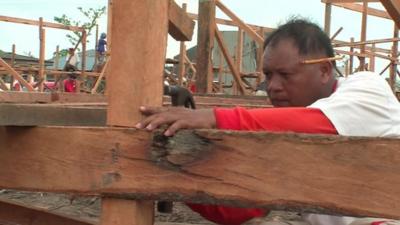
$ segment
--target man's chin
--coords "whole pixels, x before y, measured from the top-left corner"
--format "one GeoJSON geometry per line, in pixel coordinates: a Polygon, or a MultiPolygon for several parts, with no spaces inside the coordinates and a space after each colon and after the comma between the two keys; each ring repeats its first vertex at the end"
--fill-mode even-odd
{"type": "Polygon", "coordinates": [[[289,101],[285,100],[272,100],[271,102],[274,107],[290,107],[291,105],[289,101]]]}

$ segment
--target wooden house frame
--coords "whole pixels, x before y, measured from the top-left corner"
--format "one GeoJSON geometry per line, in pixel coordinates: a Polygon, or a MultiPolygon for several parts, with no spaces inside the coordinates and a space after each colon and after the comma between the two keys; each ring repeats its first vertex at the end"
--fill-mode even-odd
{"type": "MultiPolygon", "coordinates": [[[[53,192],[64,192],[85,195],[97,195],[102,197],[101,225],[151,225],[154,221],[154,200],[187,201],[212,204],[223,204],[242,207],[263,207],[335,214],[392,218],[400,219],[400,141],[396,139],[341,137],[337,136],[235,132],[215,130],[190,130],[181,132],[172,138],[164,138],[159,131],[152,133],[132,128],[142,117],[137,108],[142,105],[162,106],[162,84],[167,35],[174,2],[170,0],[145,1],[137,0],[113,0],[111,25],[112,59],[109,66],[107,97],[107,111],[104,124],[96,127],[84,123],[87,116],[66,119],[51,117],[55,110],[66,116],[79,111],[93,114],[100,111],[88,103],[99,96],[81,95],[81,107],[69,108],[64,105],[39,104],[34,109],[32,105],[7,104],[11,107],[19,107],[28,114],[19,117],[19,124],[3,124],[0,128],[0,188],[53,192]],[[33,115],[42,120],[32,124],[23,121],[33,115]]],[[[91,223],[5,202],[0,205],[0,218],[11,223],[33,224],[25,220],[23,215],[33,215],[38,224],[87,224],[91,223]]],[[[213,8],[220,0],[200,0],[199,27],[204,39],[201,45],[209,46],[211,35],[216,29],[213,20],[213,8]]],[[[36,102],[41,98],[50,102],[57,98],[66,101],[76,97],[71,95],[38,93],[7,93],[7,100],[36,102]]],[[[396,22],[400,23],[400,3],[395,0],[381,0],[396,22]]],[[[205,51],[204,61],[197,68],[210,69],[209,57],[205,51]]],[[[208,90],[207,79],[197,77],[204,90],[208,90]]],[[[175,27],[182,32],[184,26],[176,22],[175,27]]],[[[1,118],[9,115],[2,110],[1,118]]]]}

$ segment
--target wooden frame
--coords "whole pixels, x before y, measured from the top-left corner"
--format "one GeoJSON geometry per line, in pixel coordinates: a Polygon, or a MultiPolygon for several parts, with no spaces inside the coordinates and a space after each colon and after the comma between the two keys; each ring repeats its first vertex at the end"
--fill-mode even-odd
{"type": "MultiPolygon", "coordinates": [[[[168,27],[168,0],[149,1],[133,0],[120,0],[113,3],[112,29],[113,57],[110,66],[106,127],[65,127],[66,121],[59,127],[30,127],[25,124],[10,123],[21,126],[0,126],[0,188],[9,188],[99,195],[103,196],[101,225],[153,224],[153,201],[158,199],[228,205],[240,207],[263,207],[345,215],[382,217],[400,219],[400,176],[399,139],[357,138],[333,136],[318,136],[295,134],[284,134],[198,130],[181,132],[172,138],[164,138],[159,131],[151,133],[130,128],[142,118],[137,109],[141,104],[162,106],[162,74],[168,27]],[[149,21],[154,22],[154,26],[144,26],[149,21]],[[131,76],[131,71],[135,71],[139,78],[131,76]],[[144,54],[149,48],[153,54],[144,54]],[[142,33],[133,32],[141,28],[142,33]],[[48,138],[53,142],[42,142],[48,138]]],[[[42,96],[44,101],[53,101],[58,95],[40,95],[25,93],[29,101],[37,101],[42,96]]],[[[15,98],[16,94],[0,93],[0,98],[9,94],[9,98],[15,98]]],[[[217,30],[216,37],[223,46],[223,41],[217,30]]],[[[232,70],[238,67],[231,61],[232,70]]],[[[55,125],[46,117],[48,125],[55,125]]],[[[214,23],[209,28],[217,29],[214,23]]],[[[62,225],[56,221],[51,224],[62,225]]]]}

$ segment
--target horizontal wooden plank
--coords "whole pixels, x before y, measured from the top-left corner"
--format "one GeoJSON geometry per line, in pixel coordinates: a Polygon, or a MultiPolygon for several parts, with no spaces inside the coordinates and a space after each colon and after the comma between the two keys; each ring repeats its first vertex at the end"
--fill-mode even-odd
{"type": "Polygon", "coordinates": [[[0,126],[26,126],[49,125],[78,126],[105,126],[106,122],[106,108],[99,106],[87,106],[63,105],[41,104],[0,104],[0,126]]]}
{"type": "MultiPolygon", "coordinates": [[[[60,93],[56,92],[52,93],[38,93],[16,92],[0,92],[0,103],[106,103],[106,96],[99,94],[69,93],[60,93]]],[[[222,103],[226,105],[230,104],[231,105],[261,105],[267,106],[270,104],[268,98],[264,96],[240,96],[218,95],[201,95],[195,94],[194,97],[195,102],[199,104],[217,104],[222,103]]],[[[170,102],[170,96],[164,96],[164,102],[170,102]]]]}
{"type": "Polygon", "coordinates": [[[14,202],[9,200],[5,200],[1,199],[0,202],[0,224],[9,225],[88,225],[97,224],[96,221],[92,221],[73,218],[66,215],[61,214],[47,211],[43,209],[19,203],[14,202]]]}
{"type": "Polygon", "coordinates": [[[191,41],[192,39],[194,28],[195,23],[187,14],[182,8],[178,6],[176,2],[174,0],[170,0],[169,3],[169,10],[168,14],[169,22],[168,32],[175,40],[182,41],[191,41]]]}
{"type": "MultiPolygon", "coordinates": [[[[0,16],[0,21],[7,22],[17,23],[31,25],[39,26],[39,21],[37,20],[33,20],[20,18],[4,16],[0,16]]],[[[84,29],[80,27],[72,26],[67,26],[62,24],[47,22],[43,22],[43,27],[47,27],[61,29],[69,30],[73,31],[77,31],[82,32],[84,29]]]]}
{"type": "Polygon", "coordinates": [[[289,134],[226,132],[211,130],[202,130],[181,132],[172,139],[156,135],[152,138],[150,133],[133,129],[111,128],[11,127],[1,127],[0,132],[0,188],[69,192],[91,194],[101,194],[107,196],[141,199],[154,199],[225,204],[239,206],[268,207],[313,212],[335,213],[358,216],[370,216],[400,219],[400,141],[395,139],[351,138],[332,136],[316,136],[289,134]]]}

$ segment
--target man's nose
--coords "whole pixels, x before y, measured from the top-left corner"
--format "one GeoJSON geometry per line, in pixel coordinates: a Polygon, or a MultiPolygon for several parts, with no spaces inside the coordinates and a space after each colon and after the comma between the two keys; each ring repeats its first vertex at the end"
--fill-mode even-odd
{"type": "Polygon", "coordinates": [[[283,90],[282,82],[278,75],[273,75],[267,82],[267,92],[278,92],[283,90]]]}

